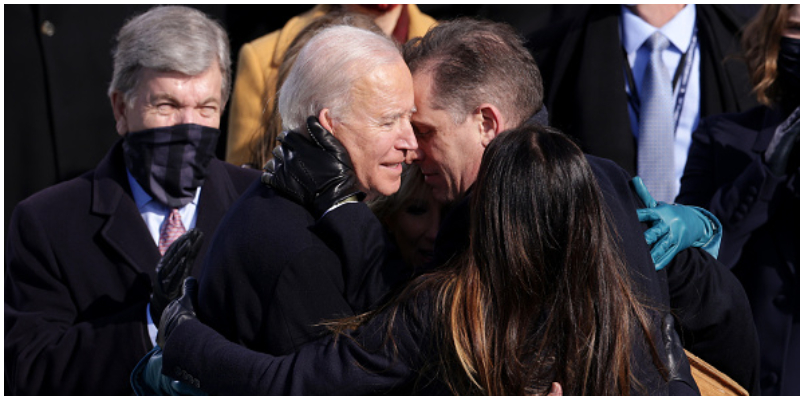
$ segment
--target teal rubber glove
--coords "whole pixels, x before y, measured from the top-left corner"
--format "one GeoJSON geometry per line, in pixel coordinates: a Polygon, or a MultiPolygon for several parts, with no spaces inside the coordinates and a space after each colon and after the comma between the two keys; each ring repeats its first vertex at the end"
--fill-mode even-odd
{"type": "Polygon", "coordinates": [[[717,259],[722,233],[722,226],[717,218],[707,210],[697,207],[657,202],[652,197],[640,177],[635,177],[633,183],[638,196],[645,203],[647,208],[637,210],[638,217],[641,222],[648,222],[652,225],[644,234],[647,243],[651,249],[651,255],[657,271],[665,267],[677,253],[690,247],[700,247],[717,259]]]}
{"type": "Polygon", "coordinates": [[[157,396],[206,395],[208,394],[196,387],[180,381],[174,380],[167,376],[162,374],[162,350],[159,346],[155,346],[137,365],[131,375],[130,381],[135,394],[139,396],[157,396]]]}

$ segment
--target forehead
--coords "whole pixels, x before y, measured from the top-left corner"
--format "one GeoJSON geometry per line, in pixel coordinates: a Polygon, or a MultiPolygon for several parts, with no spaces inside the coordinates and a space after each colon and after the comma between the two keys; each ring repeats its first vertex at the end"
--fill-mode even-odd
{"type": "Polygon", "coordinates": [[[222,76],[220,71],[214,64],[201,73],[196,75],[189,75],[175,71],[161,71],[149,68],[145,68],[141,71],[140,78],[140,88],[144,88],[152,91],[207,91],[213,94],[217,91],[219,96],[222,84],[222,76]]]}
{"type": "Polygon", "coordinates": [[[410,72],[400,57],[399,62],[391,64],[384,64],[374,69],[357,80],[351,90],[355,100],[362,108],[354,111],[375,111],[389,109],[401,109],[408,110],[414,107],[413,98],[413,86],[410,72]]]}

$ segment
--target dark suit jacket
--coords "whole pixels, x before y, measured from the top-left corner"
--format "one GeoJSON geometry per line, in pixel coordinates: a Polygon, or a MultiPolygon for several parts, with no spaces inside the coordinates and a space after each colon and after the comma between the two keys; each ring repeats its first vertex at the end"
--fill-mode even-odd
{"type": "MultiPolygon", "coordinates": [[[[5,226],[6,230],[14,208],[18,202],[45,188],[76,177],[95,167],[119,137],[107,128],[115,124],[107,91],[113,69],[111,50],[117,33],[127,19],[148,10],[153,5],[133,4],[78,5],[74,4],[16,4],[5,7],[5,69],[11,79],[5,82],[8,93],[14,93],[14,100],[5,104],[5,226]]],[[[225,23],[227,5],[197,5],[196,7],[225,23]]],[[[226,144],[225,131],[218,142],[226,144]]]]}
{"type": "MultiPolygon", "coordinates": [[[[140,358],[152,347],[146,328],[146,306],[150,298],[152,277],[160,255],[132,197],[124,166],[121,142],[116,143],[95,169],[79,177],[44,190],[20,203],[13,214],[6,245],[5,306],[5,370],[12,394],[67,394],[122,395],[130,393],[129,374],[140,358]]],[[[259,173],[212,160],[199,201],[196,228],[211,236],[227,208],[259,173]]],[[[194,265],[194,274],[199,273],[200,259],[194,265]]],[[[208,239],[201,251],[209,247],[208,239]]]]}
{"type": "Polygon", "coordinates": [[[769,144],[776,128],[786,116],[777,109],[758,107],[745,113],[717,116],[704,120],[693,136],[693,141],[677,201],[707,208],[720,219],[724,229],[719,258],[741,281],[750,301],[760,342],[762,395],[799,395],[800,387],[799,297],[800,241],[799,181],[798,168],[795,175],[774,176],[763,162],[763,155],[769,144]]]}
{"type": "MultiPolygon", "coordinates": [[[[636,174],[637,145],[630,124],[625,87],[624,66],[625,61],[619,37],[620,5],[591,5],[575,10],[576,18],[563,19],[560,23],[538,31],[529,37],[531,49],[542,73],[545,86],[545,104],[550,111],[551,125],[577,139],[584,152],[612,160],[632,174],[636,174]]],[[[737,34],[745,21],[724,5],[696,5],[700,45],[701,117],[720,113],[744,111],[757,104],[750,94],[751,87],[746,66],[735,56],[741,53],[737,34]]]]}
{"type": "Polygon", "coordinates": [[[610,161],[588,156],[589,161],[596,176],[613,221],[622,240],[620,244],[633,279],[642,295],[647,296],[648,304],[665,310],[668,305],[676,320],[676,326],[685,348],[711,364],[725,373],[753,394],[758,394],[758,346],[756,332],[751,325],[751,311],[745,293],[739,283],[729,271],[707,253],[699,248],[691,248],[678,253],[668,266],[656,273],[643,234],[646,227],[638,224],[635,209],[645,207],[629,184],[630,175],[610,161]]]}
{"type": "Polygon", "coordinates": [[[301,345],[326,332],[327,328],[317,325],[325,320],[354,315],[366,311],[401,279],[402,270],[382,269],[385,255],[382,226],[364,204],[348,204],[333,210],[318,221],[303,207],[280,195],[257,180],[232,207],[223,220],[213,240],[214,251],[207,255],[199,285],[199,318],[229,339],[255,350],[277,355],[291,353],[301,345]]]}

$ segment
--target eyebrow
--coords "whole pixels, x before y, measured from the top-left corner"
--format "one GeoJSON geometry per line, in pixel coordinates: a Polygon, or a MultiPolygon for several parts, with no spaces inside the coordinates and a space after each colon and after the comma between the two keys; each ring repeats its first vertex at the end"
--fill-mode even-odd
{"type": "MultiPolygon", "coordinates": [[[[164,93],[158,93],[151,97],[152,102],[156,102],[164,100],[167,100],[177,104],[183,104],[171,94],[162,92],[164,93]]],[[[198,103],[200,105],[208,105],[211,103],[220,104],[217,98],[211,96],[198,103]]]]}
{"type": "Polygon", "coordinates": [[[168,100],[173,102],[175,103],[179,103],[177,99],[173,96],[167,93],[162,92],[164,93],[159,93],[152,96],[151,98],[152,102],[156,102],[164,100],[168,100]]]}

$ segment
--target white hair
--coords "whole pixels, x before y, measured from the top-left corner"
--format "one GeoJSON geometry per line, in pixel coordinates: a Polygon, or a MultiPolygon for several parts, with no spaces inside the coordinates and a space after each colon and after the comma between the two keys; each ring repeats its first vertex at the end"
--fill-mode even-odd
{"type": "Polygon", "coordinates": [[[316,116],[325,108],[329,108],[334,116],[342,116],[352,103],[351,89],[357,81],[378,67],[403,61],[400,47],[388,37],[364,29],[342,25],[325,28],[313,37],[302,49],[279,92],[278,109],[282,118],[284,130],[305,130],[307,117],[316,116]]]}

